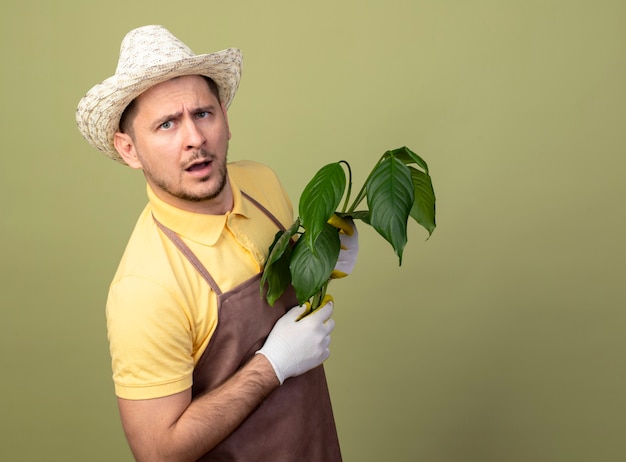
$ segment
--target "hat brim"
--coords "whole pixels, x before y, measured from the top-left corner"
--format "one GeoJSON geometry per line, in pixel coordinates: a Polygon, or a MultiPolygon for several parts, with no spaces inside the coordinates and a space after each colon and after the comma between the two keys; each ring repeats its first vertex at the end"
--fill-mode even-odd
{"type": "Polygon", "coordinates": [[[82,134],[90,144],[116,161],[125,163],[115,148],[113,142],[115,133],[119,131],[119,121],[124,110],[135,98],[153,86],[179,76],[190,75],[202,75],[211,78],[217,84],[220,100],[226,108],[230,106],[238,87],[241,76],[242,58],[240,50],[232,48],[215,53],[199,55],[142,69],[140,74],[116,74],[90,89],[78,104],[76,115],[77,124],[82,134]]]}

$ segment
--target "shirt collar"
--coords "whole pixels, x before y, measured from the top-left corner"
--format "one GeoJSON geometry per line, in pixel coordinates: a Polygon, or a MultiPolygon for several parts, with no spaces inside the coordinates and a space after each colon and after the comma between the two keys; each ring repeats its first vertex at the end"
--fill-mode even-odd
{"type": "Polygon", "coordinates": [[[223,231],[230,216],[234,215],[249,218],[249,214],[251,205],[249,201],[244,201],[241,191],[229,175],[229,178],[233,196],[233,210],[223,215],[200,214],[183,210],[168,204],[156,196],[151,187],[147,184],[147,192],[152,212],[158,221],[175,232],[182,237],[195,241],[201,244],[212,246],[216,243],[223,231]]]}

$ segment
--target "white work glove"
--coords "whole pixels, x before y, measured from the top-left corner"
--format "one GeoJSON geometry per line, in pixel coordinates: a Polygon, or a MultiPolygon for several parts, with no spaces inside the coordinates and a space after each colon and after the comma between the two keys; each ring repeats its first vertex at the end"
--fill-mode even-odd
{"type": "Polygon", "coordinates": [[[300,375],[322,364],[329,356],[330,335],[336,323],[330,317],[333,311],[333,304],[330,302],[297,322],[298,317],[307,309],[304,305],[295,307],[291,309],[277,321],[262,348],[256,352],[265,356],[273,367],[281,385],[288,378],[300,375]]]}
{"type": "Polygon", "coordinates": [[[352,229],[351,235],[341,228],[339,234],[341,246],[336,266],[331,274],[331,279],[338,279],[348,276],[353,270],[356,263],[359,248],[358,235],[358,231],[354,221],[350,218],[343,219],[350,225],[352,229]]]}

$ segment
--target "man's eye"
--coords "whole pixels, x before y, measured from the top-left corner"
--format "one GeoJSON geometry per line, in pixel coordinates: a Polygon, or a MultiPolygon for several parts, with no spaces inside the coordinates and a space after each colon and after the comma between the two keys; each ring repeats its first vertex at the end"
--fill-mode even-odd
{"type": "Polygon", "coordinates": [[[208,117],[210,113],[207,111],[201,111],[203,112],[199,112],[197,115],[198,118],[204,118],[208,117]]]}
{"type": "Polygon", "coordinates": [[[162,123],[160,127],[163,129],[167,129],[171,128],[172,124],[172,122],[171,121],[167,121],[163,123],[162,123]]]}

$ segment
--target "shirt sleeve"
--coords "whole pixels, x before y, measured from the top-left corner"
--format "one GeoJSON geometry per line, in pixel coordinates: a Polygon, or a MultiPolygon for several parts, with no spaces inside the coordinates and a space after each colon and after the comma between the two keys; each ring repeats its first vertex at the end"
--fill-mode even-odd
{"type": "Polygon", "coordinates": [[[163,287],[154,281],[136,276],[127,276],[111,284],[107,305],[107,329],[112,361],[113,379],[117,396],[126,399],[148,399],[166,396],[183,391],[191,387],[193,375],[192,339],[191,324],[179,300],[163,287]]]}

